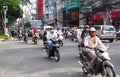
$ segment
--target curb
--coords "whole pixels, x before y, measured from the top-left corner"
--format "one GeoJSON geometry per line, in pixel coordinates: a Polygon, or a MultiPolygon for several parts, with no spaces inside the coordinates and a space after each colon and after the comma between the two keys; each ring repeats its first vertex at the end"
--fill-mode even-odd
{"type": "Polygon", "coordinates": [[[0,39],[0,41],[3,41],[5,39],[0,39]]]}

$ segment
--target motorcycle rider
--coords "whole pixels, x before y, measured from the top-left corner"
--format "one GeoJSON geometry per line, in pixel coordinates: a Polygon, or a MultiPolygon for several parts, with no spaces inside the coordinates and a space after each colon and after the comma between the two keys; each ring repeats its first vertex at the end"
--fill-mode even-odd
{"type": "Polygon", "coordinates": [[[22,28],[19,28],[18,33],[18,38],[20,38],[21,37],[22,39],[22,28]]]}
{"type": "Polygon", "coordinates": [[[43,36],[43,40],[44,46],[47,42],[47,34],[51,33],[50,32],[50,28],[46,28],[44,31],[43,36]]]}
{"type": "Polygon", "coordinates": [[[52,43],[54,42],[51,40],[57,39],[57,35],[55,31],[54,33],[54,30],[51,30],[51,31],[47,33],[47,39],[48,51],[50,54],[52,43]]]}
{"type": "Polygon", "coordinates": [[[25,27],[24,26],[23,34],[25,37],[25,34],[28,35],[28,29],[25,27]]]}
{"type": "Polygon", "coordinates": [[[60,43],[61,40],[63,43],[63,35],[62,37],[63,33],[62,32],[58,27],[56,31],[59,43],[60,43]]]}
{"type": "Polygon", "coordinates": [[[86,37],[84,42],[85,46],[85,50],[82,51],[85,51],[86,56],[88,57],[89,55],[89,63],[88,63],[91,69],[92,68],[93,68],[95,61],[96,57],[97,59],[97,54],[96,56],[94,48],[96,47],[103,51],[106,51],[109,47],[110,46],[105,46],[101,41],[96,35],[96,29],[93,27],[91,27],[90,30],[90,35],[86,37]]]}
{"type": "Polygon", "coordinates": [[[58,36],[58,37],[63,34],[61,30],[58,28],[57,28],[56,32],[58,36]]]}
{"type": "Polygon", "coordinates": [[[83,31],[81,33],[78,43],[78,47],[84,47],[84,41],[87,36],[89,36],[89,29],[88,31],[89,28],[88,27],[84,27],[83,31]]]}
{"type": "Polygon", "coordinates": [[[34,27],[32,36],[32,40],[34,40],[34,36],[36,35],[39,39],[39,33],[37,28],[35,27],[34,27]]]}

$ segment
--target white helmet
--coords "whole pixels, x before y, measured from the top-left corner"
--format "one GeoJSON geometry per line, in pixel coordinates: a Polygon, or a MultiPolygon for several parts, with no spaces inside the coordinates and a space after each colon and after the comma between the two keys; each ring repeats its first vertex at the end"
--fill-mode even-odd
{"type": "Polygon", "coordinates": [[[90,31],[96,31],[96,30],[93,26],[92,28],[91,26],[90,31]]]}

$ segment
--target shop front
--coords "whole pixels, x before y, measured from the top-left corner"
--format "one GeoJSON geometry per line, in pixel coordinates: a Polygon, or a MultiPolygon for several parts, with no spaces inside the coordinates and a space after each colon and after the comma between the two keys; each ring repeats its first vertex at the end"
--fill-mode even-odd
{"type": "MultiPolygon", "coordinates": [[[[79,0],[66,0],[67,5],[66,3],[66,9],[65,14],[66,12],[65,18],[66,16],[65,20],[66,18],[66,26],[72,27],[77,26],[79,26],[79,12],[80,4],[79,0]]],[[[64,16],[63,19],[64,21],[64,16]]]]}
{"type": "Polygon", "coordinates": [[[92,18],[91,16],[92,23],[96,24],[94,25],[99,25],[103,24],[103,14],[101,13],[97,14],[92,15],[92,18]]]}
{"type": "Polygon", "coordinates": [[[120,11],[116,11],[111,13],[112,25],[114,25],[117,29],[119,27],[120,29],[120,11]]]}
{"type": "MultiPolygon", "coordinates": [[[[110,16],[109,19],[110,20],[112,20],[109,22],[113,22],[110,24],[116,26],[114,27],[119,27],[120,25],[120,11],[114,11],[112,12],[111,12],[109,16],[110,16]]],[[[104,22],[103,21],[104,16],[103,13],[98,13],[100,14],[96,14],[92,15],[91,19],[94,24],[99,25],[103,25],[104,22]]]]}

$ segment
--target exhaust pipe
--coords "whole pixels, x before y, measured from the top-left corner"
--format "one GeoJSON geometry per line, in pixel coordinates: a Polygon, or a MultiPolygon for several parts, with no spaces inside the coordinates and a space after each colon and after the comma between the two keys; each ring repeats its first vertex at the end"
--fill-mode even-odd
{"type": "Polygon", "coordinates": [[[79,65],[80,64],[83,68],[84,66],[81,61],[78,61],[79,65]]]}

